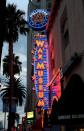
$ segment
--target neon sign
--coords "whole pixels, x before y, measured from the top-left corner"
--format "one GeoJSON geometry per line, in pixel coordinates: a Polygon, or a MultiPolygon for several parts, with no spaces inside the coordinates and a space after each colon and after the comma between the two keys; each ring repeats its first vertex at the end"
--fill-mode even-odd
{"type": "Polygon", "coordinates": [[[61,76],[60,69],[58,69],[56,73],[56,76],[54,80],[51,85],[51,93],[52,91],[51,96],[52,100],[51,100],[53,104],[53,102],[54,98],[58,101],[61,96],[61,84],[60,79],[61,81],[61,76]]]}
{"type": "Polygon", "coordinates": [[[48,21],[49,12],[46,10],[41,9],[37,9],[32,12],[31,13],[29,16],[29,21],[28,19],[29,26],[35,30],[39,30],[44,29],[48,21]]]}
{"type": "Polygon", "coordinates": [[[38,37],[34,37],[34,44],[36,44],[36,49],[35,54],[34,56],[36,60],[34,62],[34,72],[35,80],[34,80],[36,91],[38,98],[38,102],[37,106],[39,107],[43,107],[44,109],[48,109],[49,105],[49,90],[47,86],[46,88],[46,85],[49,81],[49,77],[48,79],[49,74],[47,64],[48,66],[48,48],[47,50],[48,45],[46,35],[39,35],[39,37],[37,36],[38,37]]]}

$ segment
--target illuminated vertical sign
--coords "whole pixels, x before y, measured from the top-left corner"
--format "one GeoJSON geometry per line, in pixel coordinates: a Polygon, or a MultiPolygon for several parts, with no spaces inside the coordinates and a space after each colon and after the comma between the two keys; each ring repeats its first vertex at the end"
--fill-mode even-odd
{"type": "Polygon", "coordinates": [[[49,70],[48,65],[48,44],[46,35],[38,35],[34,37],[34,43],[36,46],[35,56],[33,57],[35,57],[34,66],[34,71],[35,81],[34,79],[36,91],[38,98],[38,102],[37,106],[39,107],[43,107],[44,109],[48,109],[49,105],[49,90],[47,86],[46,88],[47,83],[49,82],[49,78],[47,77],[49,77],[48,70],[49,70]]]}
{"type": "Polygon", "coordinates": [[[53,102],[54,98],[58,101],[61,96],[61,78],[60,69],[58,69],[56,73],[56,77],[54,81],[52,82],[51,89],[51,93],[52,91],[51,96],[51,100],[53,104],[53,102]]]}

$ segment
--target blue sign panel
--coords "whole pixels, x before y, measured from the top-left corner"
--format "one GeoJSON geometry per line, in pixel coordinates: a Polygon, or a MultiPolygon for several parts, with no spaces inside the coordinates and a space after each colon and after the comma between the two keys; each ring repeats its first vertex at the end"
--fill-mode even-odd
{"type": "Polygon", "coordinates": [[[42,35],[38,34],[40,35],[36,37],[34,37],[34,44],[35,44],[37,45],[34,57],[35,57],[34,66],[34,70],[35,82],[34,80],[37,95],[38,99],[38,103],[37,106],[40,107],[45,108],[43,109],[48,109],[49,107],[49,88],[46,86],[49,81],[49,70],[48,66],[49,68],[48,55],[48,44],[46,35],[42,35]]]}
{"type": "Polygon", "coordinates": [[[29,26],[35,30],[40,30],[44,29],[48,21],[49,12],[46,10],[41,9],[37,9],[32,12],[31,13],[29,16],[28,22],[29,26]]]}

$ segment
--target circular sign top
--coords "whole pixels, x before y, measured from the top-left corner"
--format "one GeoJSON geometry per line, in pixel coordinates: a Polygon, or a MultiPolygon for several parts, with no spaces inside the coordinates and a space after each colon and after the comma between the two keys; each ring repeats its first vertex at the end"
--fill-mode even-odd
{"type": "Polygon", "coordinates": [[[35,30],[40,30],[44,29],[48,21],[49,12],[45,10],[41,9],[37,9],[32,12],[31,13],[29,16],[29,21],[28,19],[29,26],[35,30]]]}

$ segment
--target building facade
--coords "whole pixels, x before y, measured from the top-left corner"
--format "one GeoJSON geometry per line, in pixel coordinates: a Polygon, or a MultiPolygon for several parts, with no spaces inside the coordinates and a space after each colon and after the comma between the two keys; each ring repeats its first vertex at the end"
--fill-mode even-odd
{"type": "MultiPolygon", "coordinates": [[[[84,68],[83,70],[84,60],[83,56],[84,52],[84,46],[83,41],[84,43],[83,33],[84,31],[82,27],[84,26],[84,14],[83,1],[77,1],[79,2],[73,1],[68,1],[68,2],[65,0],[62,1],[60,0],[59,4],[57,7],[55,3],[56,9],[52,12],[55,12],[56,10],[55,16],[52,17],[52,23],[51,20],[50,20],[48,28],[49,32],[49,39],[53,39],[54,49],[55,50],[54,53],[55,53],[54,57],[55,68],[56,70],[61,67],[62,67],[64,75],[67,74],[67,78],[65,84],[66,85],[70,76],[74,73],[78,73],[82,78],[84,81],[84,72],[83,74],[84,68]],[[68,63],[71,58],[71,57],[75,57],[75,55],[82,57],[82,60],[79,65],[78,63],[73,70],[73,71],[70,72],[68,76],[68,70],[67,72],[69,66],[68,63]],[[66,67],[65,69],[65,65],[67,65],[66,67]],[[79,20],[81,21],[78,21],[79,20]]],[[[54,7],[53,8],[54,10],[54,7]]]]}
{"type": "MultiPolygon", "coordinates": [[[[50,54],[52,57],[52,59],[50,59],[50,63],[52,64],[52,69],[50,66],[50,77],[51,75],[50,82],[50,87],[56,77],[56,75],[55,75],[58,69],[62,69],[61,80],[61,87],[63,91],[62,96],[58,101],[58,103],[59,107],[60,107],[58,112],[63,113],[63,111],[67,114],[76,114],[78,115],[82,113],[84,115],[82,102],[84,99],[83,95],[84,89],[84,36],[83,38],[84,31],[83,26],[84,28],[84,2],[79,0],[78,1],[74,0],[58,0],[60,1],[54,0],[51,13],[48,24],[47,29],[49,41],[50,50],[50,54]],[[66,99],[64,97],[65,95],[66,99]],[[81,109],[79,108],[82,107],[81,109]]],[[[84,128],[76,125],[73,130],[80,130],[84,129],[84,128]]]]}

